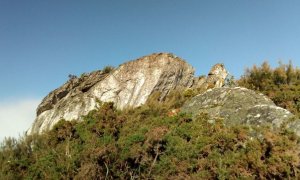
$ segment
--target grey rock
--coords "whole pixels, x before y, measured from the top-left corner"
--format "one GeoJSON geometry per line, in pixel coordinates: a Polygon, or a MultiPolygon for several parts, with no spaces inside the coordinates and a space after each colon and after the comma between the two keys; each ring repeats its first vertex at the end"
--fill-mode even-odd
{"type": "Polygon", "coordinates": [[[194,68],[181,59],[174,55],[169,53],[157,53],[149,56],[145,56],[136,60],[123,64],[116,69],[109,73],[98,71],[86,74],[79,78],[73,77],[69,81],[59,88],[53,91],[47,96],[43,100],[37,109],[37,117],[31,128],[27,132],[27,134],[41,133],[52,128],[60,119],[71,120],[79,120],[90,111],[96,108],[98,104],[97,101],[108,102],[114,102],[117,108],[122,109],[126,107],[136,107],[141,105],[146,102],[148,98],[152,93],[157,91],[161,92],[161,100],[172,90],[176,88],[190,88],[194,83],[194,68]]]}
{"type": "Polygon", "coordinates": [[[230,125],[235,125],[239,124],[261,126],[269,126],[274,129],[276,129],[284,125],[289,129],[293,131],[298,135],[300,135],[300,120],[296,120],[294,115],[287,110],[277,106],[268,98],[262,94],[259,94],[251,90],[245,88],[239,87],[229,88],[231,87],[221,87],[221,88],[208,89],[205,93],[196,96],[184,104],[181,110],[183,112],[192,114],[194,117],[202,113],[208,114],[212,118],[219,117],[224,118],[225,124],[230,125]],[[295,119],[292,122],[291,119],[295,119]]]}
{"type": "Polygon", "coordinates": [[[211,69],[207,76],[208,77],[202,76],[200,77],[195,79],[195,84],[194,82],[193,88],[203,89],[205,90],[215,88],[223,87],[225,83],[225,80],[228,75],[228,73],[223,64],[217,63],[219,64],[214,65],[211,69]]]}
{"type": "Polygon", "coordinates": [[[207,83],[209,87],[218,88],[223,86],[225,82],[226,76],[227,78],[228,73],[223,64],[215,64],[211,69],[208,75],[206,82],[207,83]]]}
{"type": "Polygon", "coordinates": [[[43,112],[52,109],[58,102],[69,94],[72,94],[72,96],[75,96],[88,91],[91,87],[100,81],[104,79],[107,75],[107,74],[101,71],[95,71],[88,74],[83,74],[80,78],[74,77],[70,78],[66,83],[59,88],[49,93],[42,101],[38,107],[36,111],[37,111],[37,116],[38,116],[43,112]]]}

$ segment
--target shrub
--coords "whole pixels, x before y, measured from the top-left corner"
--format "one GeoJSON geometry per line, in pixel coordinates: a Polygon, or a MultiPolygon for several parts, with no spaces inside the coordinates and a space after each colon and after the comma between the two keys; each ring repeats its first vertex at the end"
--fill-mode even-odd
{"type": "Polygon", "coordinates": [[[107,66],[103,68],[102,72],[105,74],[107,74],[113,71],[114,69],[115,68],[111,66],[107,66]]]}
{"type": "Polygon", "coordinates": [[[291,62],[287,65],[280,63],[278,67],[274,68],[270,67],[266,61],[260,67],[254,66],[246,70],[245,74],[238,82],[239,85],[248,88],[259,91],[268,96],[273,100],[275,104],[279,106],[287,109],[300,117],[299,105],[298,105],[300,97],[300,69],[293,67],[291,62]]]}

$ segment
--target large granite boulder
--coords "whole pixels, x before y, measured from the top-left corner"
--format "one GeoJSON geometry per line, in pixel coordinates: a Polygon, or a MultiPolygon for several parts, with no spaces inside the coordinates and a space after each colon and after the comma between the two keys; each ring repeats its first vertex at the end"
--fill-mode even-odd
{"type": "Polygon", "coordinates": [[[108,102],[114,102],[117,108],[122,109],[125,107],[136,107],[141,105],[146,102],[148,98],[152,93],[157,91],[161,92],[161,100],[172,90],[176,88],[188,88],[192,86],[195,80],[193,67],[178,57],[170,53],[158,53],[142,57],[136,60],[125,63],[110,72],[104,71],[96,71],[88,74],[84,74],[79,78],[72,76],[69,81],[59,88],[53,91],[47,96],[43,100],[37,109],[37,117],[31,128],[27,132],[27,134],[40,133],[53,127],[60,119],[71,120],[77,120],[90,111],[97,107],[97,101],[108,102]]]}
{"type": "Polygon", "coordinates": [[[182,108],[182,112],[191,113],[194,117],[202,113],[208,114],[211,118],[218,117],[224,118],[225,123],[228,125],[244,124],[248,125],[265,126],[269,126],[274,129],[278,128],[283,125],[292,130],[298,135],[300,135],[300,120],[296,120],[294,115],[287,110],[277,106],[268,98],[265,96],[248,89],[240,87],[236,87],[232,88],[228,87],[221,87],[221,88],[208,89],[205,93],[196,96],[184,104],[182,108]]]}

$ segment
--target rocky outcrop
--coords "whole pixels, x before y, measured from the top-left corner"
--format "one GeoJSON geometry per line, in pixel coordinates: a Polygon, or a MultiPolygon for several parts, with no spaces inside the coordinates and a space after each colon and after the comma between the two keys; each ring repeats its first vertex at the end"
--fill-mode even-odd
{"type": "Polygon", "coordinates": [[[81,75],[81,77],[70,76],[70,79],[63,85],[50,93],[45,97],[37,109],[37,117],[31,128],[28,130],[27,134],[41,133],[52,128],[60,119],[71,120],[79,120],[90,111],[97,107],[99,101],[106,102],[114,102],[115,106],[120,109],[127,107],[136,107],[145,103],[150,95],[156,92],[160,92],[160,99],[163,100],[168,94],[171,91],[178,88],[183,89],[192,88],[207,91],[199,95],[186,102],[182,109],[182,112],[190,113],[195,116],[201,113],[206,113],[211,117],[222,117],[228,125],[235,124],[268,125],[277,128],[284,124],[287,128],[291,129],[300,135],[300,124],[299,120],[289,121],[295,116],[288,111],[275,105],[272,101],[262,94],[258,94],[254,91],[239,87],[224,87],[225,81],[228,74],[223,64],[218,64],[214,65],[208,74],[208,76],[194,77],[194,70],[192,66],[188,64],[183,60],[172,54],[168,53],[157,53],[134,60],[121,65],[117,69],[106,68],[102,71],[96,71],[86,74],[81,75]]]}
{"type": "Polygon", "coordinates": [[[215,64],[211,69],[206,80],[206,81],[208,88],[209,89],[214,88],[218,88],[223,86],[225,82],[226,76],[227,78],[228,73],[223,64],[215,64]]]}
{"type": "Polygon", "coordinates": [[[225,80],[228,75],[228,73],[223,64],[215,64],[211,69],[207,77],[201,76],[197,79],[196,80],[193,86],[194,88],[198,88],[206,90],[209,89],[222,87],[225,83],[225,80]]]}
{"type": "Polygon", "coordinates": [[[107,73],[102,71],[95,71],[88,74],[84,74],[79,78],[75,77],[71,77],[64,85],[48,94],[43,100],[37,109],[37,116],[38,116],[43,112],[51,109],[62,99],[68,95],[75,96],[79,95],[82,93],[86,92],[93,86],[100,81],[104,79],[107,75],[107,73]]]}
{"type": "Polygon", "coordinates": [[[143,57],[136,60],[125,63],[108,73],[107,71],[97,71],[87,74],[83,74],[81,78],[73,77],[66,83],[46,96],[38,107],[37,112],[37,117],[31,128],[28,130],[27,134],[40,133],[51,128],[61,119],[70,120],[79,119],[90,111],[97,107],[97,101],[109,102],[108,101],[114,102],[117,108],[121,109],[125,107],[136,107],[146,102],[148,98],[153,92],[157,91],[161,92],[160,98],[162,99],[172,90],[176,88],[190,88],[195,82],[193,67],[181,59],[174,55],[169,53],[159,53],[143,57]]]}
{"type": "Polygon", "coordinates": [[[218,117],[224,118],[225,123],[228,125],[245,124],[261,126],[262,125],[268,125],[274,128],[278,128],[283,125],[292,130],[298,135],[300,135],[300,120],[295,120],[291,121],[291,119],[295,118],[294,115],[287,110],[279,107],[274,104],[270,99],[263,95],[248,89],[240,87],[228,88],[230,87],[224,87],[220,88],[216,88],[208,90],[204,93],[196,96],[186,103],[182,108],[182,112],[189,113],[196,117],[199,114],[204,113],[208,114],[211,118],[218,117]]]}
{"type": "Polygon", "coordinates": [[[83,74],[80,78],[74,77],[70,78],[64,85],[57,89],[53,91],[46,96],[40,104],[37,109],[37,116],[35,121],[32,126],[26,133],[29,134],[40,133],[51,128],[61,119],[71,120],[75,119],[79,119],[82,115],[86,115],[90,111],[97,107],[97,99],[90,92],[91,88],[98,83],[105,79],[109,74],[103,71],[95,71],[87,74],[83,74]]]}
{"type": "Polygon", "coordinates": [[[106,78],[95,86],[93,88],[91,92],[94,96],[99,98],[102,101],[113,101],[117,107],[121,109],[129,106],[136,107],[146,102],[147,98],[155,91],[161,92],[160,98],[162,99],[173,89],[181,87],[187,88],[193,86],[194,71],[193,67],[181,59],[171,54],[163,53],[158,54],[154,54],[150,56],[146,56],[134,61],[131,61],[122,65],[106,78]]]}

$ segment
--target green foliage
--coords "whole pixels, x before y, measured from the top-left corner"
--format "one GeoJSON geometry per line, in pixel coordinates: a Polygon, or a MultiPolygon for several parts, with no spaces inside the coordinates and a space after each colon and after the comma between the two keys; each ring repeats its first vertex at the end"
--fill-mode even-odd
{"type": "Polygon", "coordinates": [[[113,71],[114,69],[114,67],[112,66],[107,66],[103,68],[102,72],[105,74],[107,74],[113,71]]]}
{"type": "Polygon", "coordinates": [[[69,74],[68,76],[69,80],[72,80],[77,78],[77,76],[72,74],[69,74]]]}
{"type": "Polygon", "coordinates": [[[186,90],[185,90],[183,94],[185,96],[183,97],[189,98],[193,97],[197,94],[195,90],[190,88],[186,90]]]}
{"type": "Polygon", "coordinates": [[[300,69],[293,67],[291,62],[287,65],[280,63],[278,67],[272,69],[266,61],[260,67],[254,66],[246,71],[245,75],[239,80],[239,85],[248,88],[261,92],[268,96],[273,100],[275,104],[289,110],[300,117],[300,69]]]}
{"type": "Polygon", "coordinates": [[[80,78],[83,78],[88,75],[86,73],[82,73],[80,76],[80,78]]]}

